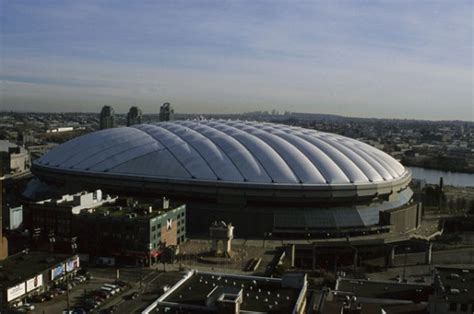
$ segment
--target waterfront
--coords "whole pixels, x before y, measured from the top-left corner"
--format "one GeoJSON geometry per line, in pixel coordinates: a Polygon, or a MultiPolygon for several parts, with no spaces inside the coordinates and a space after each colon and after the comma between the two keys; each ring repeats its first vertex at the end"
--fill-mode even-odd
{"type": "Polygon", "coordinates": [[[424,179],[427,183],[434,184],[439,183],[439,178],[443,176],[444,183],[445,185],[460,186],[474,186],[474,174],[467,173],[451,172],[429,169],[417,167],[408,167],[412,173],[412,177],[415,179],[424,179]]]}

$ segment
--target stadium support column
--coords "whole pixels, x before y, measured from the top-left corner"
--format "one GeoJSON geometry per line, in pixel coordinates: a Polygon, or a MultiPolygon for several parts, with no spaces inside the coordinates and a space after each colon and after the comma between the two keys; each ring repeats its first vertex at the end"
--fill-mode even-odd
{"type": "Polygon", "coordinates": [[[218,240],[214,239],[212,239],[211,242],[211,251],[213,254],[217,254],[218,252],[218,240]]]}
{"type": "Polygon", "coordinates": [[[427,245],[427,247],[425,253],[425,264],[430,265],[432,261],[432,247],[433,245],[430,241],[427,245]]]}
{"type": "Polygon", "coordinates": [[[289,251],[291,267],[294,268],[295,266],[295,244],[290,244],[289,249],[290,253],[289,251]]]}
{"type": "Polygon", "coordinates": [[[391,267],[395,266],[393,264],[395,256],[395,250],[396,246],[393,245],[389,247],[386,253],[386,258],[385,256],[386,263],[385,263],[387,267],[391,267]]]}
{"type": "Polygon", "coordinates": [[[358,264],[358,259],[359,257],[357,248],[353,247],[354,251],[353,258],[354,270],[357,270],[358,264]]]}

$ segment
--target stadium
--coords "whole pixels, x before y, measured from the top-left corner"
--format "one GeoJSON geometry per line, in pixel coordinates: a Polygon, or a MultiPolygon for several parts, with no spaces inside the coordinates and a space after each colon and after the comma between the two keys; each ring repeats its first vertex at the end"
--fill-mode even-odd
{"type": "Polygon", "coordinates": [[[164,122],[101,130],[76,138],[56,147],[34,162],[32,170],[37,177],[50,184],[63,185],[76,189],[97,188],[113,193],[159,197],[165,195],[177,201],[186,203],[188,209],[187,226],[191,234],[206,234],[211,223],[216,220],[230,222],[235,226],[237,237],[259,237],[270,234],[283,237],[331,237],[393,232],[402,233],[417,229],[422,211],[413,199],[413,193],[408,186],[411,180],[411,173],[391,156],[365,143],[339,135],[279,124],[230,120],[198,120],[164,122]]]}

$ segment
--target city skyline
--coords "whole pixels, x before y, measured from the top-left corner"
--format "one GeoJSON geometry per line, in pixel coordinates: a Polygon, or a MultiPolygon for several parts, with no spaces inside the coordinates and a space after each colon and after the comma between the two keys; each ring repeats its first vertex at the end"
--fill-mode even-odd
{"type": "Polygon", "coordinates": [[[57,112],[61,111],[98,112],[103,105],[110,104],[119,112],[126,112],[130,106],[138,106],[146,113],[157,113],[159,105],[168,101],[175,105],[177,112],[196,113],[238,113],[259,110],[271,110],[318,113],[360,117],[474,121],[474,108],[472,94],[472,3],[459,1],[455,5],[443,1],[394,3],[271,2],[141,2],[137,3],[92,1],[72,2],[50,1],[39,3],[25,1],[3,4],[2,25],[2,93],[0,110],[57,112]]]}

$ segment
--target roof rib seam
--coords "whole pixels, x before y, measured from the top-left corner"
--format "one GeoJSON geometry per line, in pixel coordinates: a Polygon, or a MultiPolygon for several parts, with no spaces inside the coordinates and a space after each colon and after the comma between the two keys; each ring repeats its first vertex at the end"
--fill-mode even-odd
{"type": "MultiPolygon", "coordinates": [[[[314,166],[327,183],[330,183],[330,181],[319,168],[319,167],[312,162],[311,159],[308,158],[308,159],[314,166]]],[[[306,156],[306,154],[296,147],[294,144],[289,142],[284,138],[277,134],[271,133],[276,136],[286,141],[296,148],[297,149],[303,154],[306,156]]],[[[302,140],[307,143],[313,147],[315,147],[316,146],[311,144],[311,143],[300,137],[298,137],[294,134],[288,133],[285,134],[296,136],[295,137],[302,140]]],[[[332,159],[328,156],[323,151],[318,148],[318,149],[320,152],[328,157],[328,159],[332,161],[332,159]]],[[[273,129],[277,131],[284,132],[280,129],[269,126],[273,129]]],[[[344,172],[342,172],[346,177],[349,182],[351,180],[346,176],[344,172]]]]}
{"type": "MultiPolygon", "coordinates": [[[[252,152],[246,145],[237,139],[238,138],[233,137],[236,141],[240,143],[248,152],[260,165],[263,170],[264,170],[268,177],[272,182],[275,182],[274,178],[272,177],[260,159],[254,154],[252,152]]],[[[211,121],[213,122],[218,124],[218,125],[234,129],[245,134],[249,134],[248,133],[229,125],[220,123],[223,120],[219,120],[215,121],[211,121]]],[[[230,136],[229,134],[223,131],[220,132],[222,132],[228,136],[230,136]]],[[[210,127],[220,131],[213,126],[209,125],[210,127]]]]}
{"type": "MultiPolygon", "coordinates": [[[[242,177],[245,180],[243,181],[248,181],[248,180],[241,171],[234,161],[220,145],[199,131],[191,127],[187,126],[185,126],[200,134],[205,137],[215,145],[228,159],[234,166],[238,172],[242,177]]],[[[212,128],[204,124],[201,124],[201,126],[207,127],[228,137],[228,135],[214,128],[212,128]]],[[[195,126],[197,125],[192,125],[195,126]]]]}
{"type": "MultiPolygon", "coordinates": [[[[395,174],[396,172],[388,164],[386,165],[383,164],[379,161],[374,158],[369,154],[358,148],[343,142],[344,141],[338,141],[339,144],[355,152],[370,164],[374,163],[386,171],[389,175],[393,177],[392,173],[385,168],[390,168],[395,174]]],[[[373,167],[382,177],[383,178],[384,177],[373,165],[373,167]]],[[[383,179],[386,181],[388,180],[383,179]]]]}
{"type": "MultiPolygon", "coordinates": [[[[193,174],[188,170],[185,166],[170,149],[162,142],[154,136],[146,131],[135,127],[133,127],[140,131],[148,135],[153,138],[156,142],[160,143],[176,160],[183,168],[188,174],[189,174],[190,178],[194,178],[193,174]]],[[[156,125],[150,124],[144,124],[150,126],[157,127],[156,125]]],[[[164,129],[165,130],[167,131],[168,130],[164,129]]]]}
{"type": "MultiPolygon", "coordinates": [[[[63,164],[67,162],[73,158],[77,156],[77,152],[74,150],[72,151],[76,153],[71,153],[70,156],[65,159],[63,159],[60,163],[59,161],[59,165],[63,164]]],[[[105,134],[104,137],[103,141],[107,140],[116,136],[112,136],[112,134],[105,134]]],[[[85,141],[83,138],[77,138],[78,140],[85,141]]],[[[79,152],[80,150],[80,145],[77,145],[78,149],[79,152]]],[[[57,163],[56,161],[55,163],[57,163]]]]}
{"type": "MultiPolygon", "coordinates": [[[[366,176],[369,181],[373,182],[373,180],[372,179],[368,177],[368,175],[357,163],[353,158],[344,152],[342,151],[335,145],[329,141],[324,137],[320,137],[319,139],[332,147],[337,150],[347,158],[366,176]]],[[[383,176],[380,175],[378,171],[363,158],[356,153],[354,151],[354,155],[355,154],[361,158],[373,171],[383,179],[383,176]]]]}
{"type": "Polygon", "coordinates": [[[120,163],[116,165],[112,168],[109,169],[112,170],[119,167],[124,164],[129,162],[133,162],[135,160],[149,155],[157,152],[166,150],[166,148],[162,148],[164,149],[160,149],[149,152],[143,155],[138,156],[130,159],[126,161],[120,163]]]}
{"type": "MultiPolygon", "coordinates": [[[[262,141],[272,149],[281,159],[286,164],[288,168],[298,181],[300,183],[304,183],[302,179],[298,176],[292,168],[280,153],[269,143],[260,138],[254,134],[248,132],[236,127],[238,129],[262,141]]],[[[246,125],[254,129],[255,130],[264,132],[268,134],[272,135],[272,134],[261,129],[258,129],[253,126],[254,125],[246,124],[247,123],[243,124],[246,125]]]]}
{"type": "MultiPolygon", "coordinates": [[[[135,149],[141,147],[148,145],[151,145],[148,143],[140,145],[139,145],[129,148],[125,150],[121,151],[115,155],[113,156],[117,156],[135,149]]],[[[108,159],[103,159],[98,162],[94,163],[94,164],[87,167],[87,169],[90,169],[102,163],[108,159]]],[[[107,171],[111,168],[109,168],[105,170],[107,170],[107,171]]],[[[125,161],[126,162],[130,160],[125,161]]]]}
{"type": "MultiPolygon", "coordinates": [[[[112,146],[107,146],[107,148],[105,148],[90,155],[82,159],[75,164],[78,165],[81,163],[85,162],[90,159],[103,153],[108,150],[116,147],[116,145],[110,145],[112,146]]],[[[124,150],[117,152],[116,155],[118,155],[135,148],[147,145],[149,145],[149,143],[145,143],[147,144],[142,144],[134,146],[124,150]]],[[[94,164],[87,167],[88,168],[94,167],[96,165],[104,161],[105,160],[101,160],[98,162],[94,163],[94,164]]]]}
{"type": "MultiPolygon", "coordinates": [[[[344,174],[350,183],[354,183],[355,182],[351,177],[340,164],[323,149],[317,145],[312,143],[302,136],[301,135],[307,136],[311,136],[306,134],[295,133],[295,137],[296,136],[304,140],[313,145],[326,155],[332,161],[334,165],[338,167],[340,171],[344,174]]],[[[331,146],[333,148],[343,155],[344,157],[348,159],[353,163],[353,161],[351,160],[341,152],[335,148],[331,146]]],[[[364,172],[359,168],[355,165],[366,178],[368,179],[364,172]]],[[[315,139],[321,140],[318,136],[318,138],[315,137],[315,139]]]]}
{"type": "MultiPolygon", "coordinates": [[[[178,137],[188,145],[198,154],[208,167],[218,180],[223,180],[220,177],[215,171],[211,165],[201,153],[192,143],[187,141],[182,137],[174,132],[166,128],[163,129],[165,129],[173,134],[178,137]]],[[[189,129],[191,128],[185,127],[189,129]]]]}

